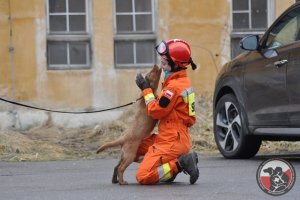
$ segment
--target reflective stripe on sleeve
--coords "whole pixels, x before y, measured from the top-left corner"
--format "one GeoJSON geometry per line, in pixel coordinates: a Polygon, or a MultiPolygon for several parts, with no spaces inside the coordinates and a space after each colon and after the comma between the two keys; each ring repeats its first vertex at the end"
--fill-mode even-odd
{"type": "Polygon", "coordinates": [[[144,98],[146,105],[147,105],[151,102],[155,100],[155,97],[153,93],[148,93],[150,94],[145,95],[144,98]]]}
{"type": "Polygon", "coordinates": [[[193,88],[188,88],[188,89],[181,93],[181,95],[183,98],[185,103],[187,103],[189,108],[189,116],[195,116],[195,93],[193,92],[193,88]]]}
{"type": "Polygon", "coordinates": [[[171,173],[171,169],[169,163],[166,163],[164,164],[156,169],[158,169],[159,180],[162,181],[166,181],[172,178],[171,173]]]}

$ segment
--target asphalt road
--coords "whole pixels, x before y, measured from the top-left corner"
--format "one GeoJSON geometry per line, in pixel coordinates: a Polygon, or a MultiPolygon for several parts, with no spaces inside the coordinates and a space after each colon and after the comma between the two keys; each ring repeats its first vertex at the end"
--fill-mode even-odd
{"type": "Polygon", "coordinates": [[[296,174],[300,177],[300,155],[268,156],[261,155],[249,160],[227,160],[220,156],[200,156],[200,161],[199,165],[200,173],[200,177],[198,181],[195,185],[190,185],[188,181],[189,177],[182,173],[178,176],[173,184],[161,184],[150,186],[142,186],[138,184],[135,179],[136,163],[132,164],[127,170],[125,174],[125,178],[130,184],[126,186],[122,186],[111,184],[111,179],[113,168],[117,163],[117,159],[86,160],[74,161],[30,162],[12,163],[0,162],[0,200],[10,200],[14,199],[23,200],[53,200],[68,199],[73,200],[82,199],[93,200],[91,199],[104,200],[133,199],[154,200],[158,199],[165,200],[175,199],[196,200],[201,199],[210,200],[216,200],[220,199],[224,200],[271,199],[289,199],[287,200],[299,199],[300,193],[300,183],[296,176],[296,182],[291,191],[284,195],[279,197],[274,197],[264,193],[258,186],[256,180],[256,172],[260,164],[268,158],[277,157],[283,158],[289,160],[296,170],[296,174]]]}

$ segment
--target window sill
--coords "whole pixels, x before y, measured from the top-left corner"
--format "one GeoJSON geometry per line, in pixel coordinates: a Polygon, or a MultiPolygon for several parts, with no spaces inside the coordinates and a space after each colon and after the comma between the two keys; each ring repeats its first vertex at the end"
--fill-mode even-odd
{"type": "Polygon", "coordinates": [[[247,31],[243,32],[232,32],[231,34],[231,38],[239,38],[244,37],[250,35],[263,35],[264,33],[264,31],[247,31]]]}
{"type": "Polygon", "coordinates": [[[145,68],[149,68],[153,67],[154,63],[153,64],[149,63],[145,64],[116,64],[115,67],[117,69],[138,69],[145,68]]]}
{"type": "Polygon", "coordinates": [[[47,40],[50,41],[90,41],[91,37],[90,35],[47,35],[47,40]]]}
{"type": "Polygon", "coordinates": [[[52,70],[54,71],[59,70],[57,71],[62,70],[60,71],[69,70],[90,70],[91,68],[91,66],[78,65],[74,66],[76,65],[72,66],[62,65],[48,65],[47,70],[51,71],[52,70]]]}
{"type": "Polygon", "coordinates": [[[132,40],[156,40],[156,35],[154,34],[125,34],[123,35],[115,35],[114,37],[115,41],[119,41],[123,40],[121,41],[132,40]]]}

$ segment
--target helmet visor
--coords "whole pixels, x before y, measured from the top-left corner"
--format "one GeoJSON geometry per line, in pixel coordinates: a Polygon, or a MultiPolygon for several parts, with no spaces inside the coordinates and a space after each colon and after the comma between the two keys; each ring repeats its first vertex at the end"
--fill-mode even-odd
{"type": "Polygon", "coordinates": [[[156,50],[158,54],[162,55],[166,55],[168,52],[168,47],[165,41],[162,41],[160,44],[155,47],[156,50]]]}

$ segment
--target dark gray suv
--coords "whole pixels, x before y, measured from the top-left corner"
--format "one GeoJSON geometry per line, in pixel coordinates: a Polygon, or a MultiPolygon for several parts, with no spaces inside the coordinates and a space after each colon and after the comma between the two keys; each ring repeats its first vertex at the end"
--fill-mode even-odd
{"type": "Polygon", "coordinates": [[[222,155],[227,158],[249,158],[253,156],[258,152],[262,140],[300,140],[300,4],[296,3],[286,10],[273,24],[260,39],[258,35],[251,35],[243,38],[240,43],[240,47],[248,51],[243,53],[223,66],[217,78],[214,94],[213,110],[214,114],[214,134],[217,145],[222,155]]]}

